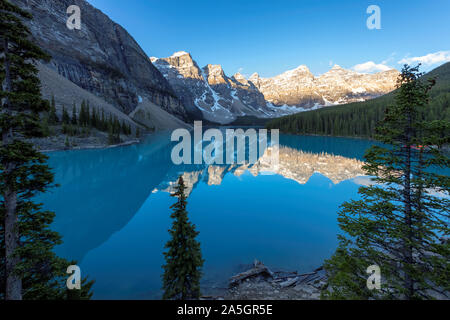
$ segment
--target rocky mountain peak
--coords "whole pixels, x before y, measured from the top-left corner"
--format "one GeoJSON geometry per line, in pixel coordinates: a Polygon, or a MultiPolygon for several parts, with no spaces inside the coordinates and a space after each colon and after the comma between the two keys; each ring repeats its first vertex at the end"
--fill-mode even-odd
{"type": "Polygon", "coordinates": [[[346,69],[336,64],[331,68],[331,69],[322,75],[335,75],[339,76],[348,75],[357,75],[358,73],[352,70],[346,69]]]}
{"type": "Polygon", "coordinates": [[[229,79],[220,65],[209,64],[200,70],[190,54],[184,51],[176,53],[169,57],[156,60],[152,59],[157,67],[169,81],[183,101],[191,110],[200,110],[204,118],[208,120],[223,123],[228,123],[240,116],[249,115],[259,117],[275,117],[332,105],[366,100],[391,91],[395,88],[396,79],[398,72],[393,70],[374,74],[360,74],[354,71],[345,69],[338,65],[334,65],[329,71],[318,77],[314,76],[306,65],[301,65],[271,78],[261,78],[258,73],[253,73],[247,80],[239,71],[229,79]]]}
{"type": "Polygon", "coordinates": [[[168,61],[172,66],[179,67],[185,67],[183,68],[195,66],[198,70],[199,69],[195,62],[190,54],[184,51],[178,51],[180,52],[176,52],[171,56],[167,58],[161,58],[164,60],[168,61]]]}
{"type": "Polygon", "coordinates": [[[335,64],[334,65],[331,69],[332,70],[346,70],[340,66],[341,65],[335,64]]]}
{"type": "Polygon", "coordinates": [[[189,53],[182,51],[179,52],[175,52],[172,56],[165,58],[159,58],[165,61],[169,62],[169,64],[175,67],[188,67],[196,65],[196,64],[189,53]]]}
{"type": "Polygon", "coordinates": [[[238,72],[234,74],[233,77],[235,80],[242,84],[248,85],[248,81],[247,80],[241,73],[238,72]]]}
{"type": "Polygon", "coordinates": [[[241,79],[245,79],[245,77],[239,72],[238,72],[233,75],[236,80],[241,79]]]}
{"type": "Polygon", "coordinates": [[[202,79],[202,73],[196,62],[195,62],[190,54],[184,51],[175,52],[175,53],[169,57],[165,58],[159,58],[151,57],[150,60],[167,78],[170,72],[170,77],[180,77],[187,78],[202,79]]]}
{"type": "Polygon", "coordinates": [[[314,77],[312,73],[310,71],[308,67],[304,65],[301,65],[296,68],[291,70],[286,71],[283,73],[275,77],[281,78],[284,77],[295,77],[299,75],[304,76],[311,77],[313,78],[314,77]]]}
{"type": "Polygon", "coordinates": [[[188,52],[182,51],[177,51],[179,52],[175,52],[171,57],[179,57],[187,55],[191,56],[190,55],[188,52]]]}
{"type": "Polygon", "coordinates": [[[260,78],[259,74],[255,72],[256,73],[254,73],[250,76],[248,80],[253,82],[255,83],[256,81],[257,83],[260,78]]]}
{"type": "Polygon", "coordinates": [[[221,65],[217,65],[207,64],[203,69],[206,79],[210,85],[223,84],[228,82],[225,74],[223,70],[221,65]]]}
{"type": "Polygon", "coordinates": [[[252,82],[255,86],[259,88],[260,82],[261,82],[260,79],[261,79],[258,73],[254,72],[256,73],[254,73],[249,77],[248,81],[252,82]]]}
{"type": "Polygon", "coordinates": [[[297,72],[303,72],[310,73],[310,72],[309,68],[305,65],[299,65],[298,67],[290,71],[297,72]]]}

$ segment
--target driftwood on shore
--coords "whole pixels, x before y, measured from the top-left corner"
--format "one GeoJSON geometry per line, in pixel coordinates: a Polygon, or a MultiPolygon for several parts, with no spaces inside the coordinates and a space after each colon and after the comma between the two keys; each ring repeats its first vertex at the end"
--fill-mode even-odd
{"type": "Polygon", "coordinates": [[[242,272],[230,278],[230,287],[235,286],[247,280],[247,279],[259,277],[265,280],[269,280],[273,283],[277,283],[281,288],[285,288],[298,285],[305,284],[310,284],[321,281],[326,279],[326,273],[322,267],[318,268],[312,272],[307,273],[299,274],[295,271],[293,272],[279,271],[273,272],[266,266],[262,262],[255,260],[252,268],[244,272],[242,272]]]}
{"type": "Polygon", "coordinates": [[[230,278],[230,286],[235,286],[249,278],[259,276],[268,277],[272,278],[273,276],[273,272],[261,262],[257,260],[255,260],[253,266],[253,268],[246,271],[238,274],[230,278]]]}
{"type": "Polygon", "coordinates": [[[297,283],[298,279],[298,277],[296,277],[294,278],[288,279],[285,281],[278,284],[283,288],[291,286],[297,283]]]}
{"type": "Polygon", "coordinates": [[[320,267],[313,272],[300,275],[298,280],[297,280],[296,284],[311,284],[322,281],[326,280],[326,274],[325,270],[321,267],[320,267]]]}

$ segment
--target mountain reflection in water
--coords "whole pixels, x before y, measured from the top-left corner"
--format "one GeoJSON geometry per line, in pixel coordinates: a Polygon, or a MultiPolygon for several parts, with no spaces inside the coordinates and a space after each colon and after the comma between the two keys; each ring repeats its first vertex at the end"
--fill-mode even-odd
{"type": "Polygon", "coordinates": [[[168,230],[171,224],[169,207],[175,200],[169,195],[179,175],[183,175],[189,191],[188,208],[190,219],[196,224],[205,260],[203,286],[223,286],[229,276],[257,258],[273,268],[307,271],[317,267],[335,251],[338,230],[336,218],[339,205],[344,201],[357,197],[358,179],[362,178],[361,162],[364,152],[373,142],[357,139],[280,135],[279,168],[272,168],[265,152],[254,165],[173,165],[170,156],[173,144],[168,133],[154,134],[142,144],[108,149],[55,152],[50,154],[50,166],[54,168],[55,180],[61,186],[39,197],[45,208],[57,212],[53,228],[63,236],[64,243],[56,248],[58,255],[77,260],[83,274],[95,279],[94,299],[137,299],[160,298],[161,277],[164,245],[168,238],[168,230]]]}
{"type": "MultiPolygon", "coordinates": [[[[364,175],[362,168],[363,162],[356,159],[352,159],[323,152],[318,154],[299,150],[284,146],[280,146],[279,151],[279,162],[277,166],[274,166],[267,151],[261,156],[255,164],[250,164],[240,165],[236,164],[230,165],[210,165],[202,170],[192,171],[186,171],[181,174],[186,184],[186,191],[189,196],[193,189],[198,182],[203,181],[209,185],[220,185],[223,179],[226,174],[233,174],[238,177],[246,171],[250,172],[255,177],[261,174],[277,174],[302,184],[306,184],[314,173],[318,173],[328,178],[335,184],[364,175]]],[[[168,192],[173,192],[176,184],[176,180],[161,183],[160,188],[168,192]]],[[[153,192],[159,191],[157,187],[153,192]]]]}

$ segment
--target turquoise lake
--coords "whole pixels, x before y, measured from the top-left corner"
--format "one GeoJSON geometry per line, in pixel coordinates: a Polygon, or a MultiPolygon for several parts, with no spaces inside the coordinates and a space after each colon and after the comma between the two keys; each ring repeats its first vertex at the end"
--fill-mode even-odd
{"type": "Polygon", "coordinates": [[[168,230],[171,224],[169,207],[175,200],[169,193],[179,174],[183,176],[189,192],[188,209],[190,220],[196,224],[205,264],[202,285],[206,292],[226,287],[229,276],[243,270],[256,258],[273,269],[307,272],[319,267],[334,251],[337,245],[336,235],[339,231],[336,218],[339,205],[357,196],[358,187],[370,182],[360,168],[364,152],[373,142],[359,139],[307,136],[280,135],[280,163],[276,172],[256,165],[250,168],[237,165],[174,165],[170,157],[173,144],[168,133],[153,134],[141,144],[117,148],[51,152],[49,163],[54,170],[55,180],[60,186],[39,197],[45,208],[57,212],[52,228],[62,234],[64,243],[56,248],[57,255],[77,260],[83,275],[96,280],[93,290],[95,299],[156,299],[161,297],[161,279],[164,245],[168,239],[168,230]]]}

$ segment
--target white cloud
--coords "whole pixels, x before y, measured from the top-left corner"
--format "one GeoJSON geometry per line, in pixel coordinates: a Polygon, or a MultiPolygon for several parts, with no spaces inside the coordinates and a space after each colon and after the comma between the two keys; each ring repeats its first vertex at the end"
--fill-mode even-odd
{"type": "Polygon", "coordinates": [[[397,62],[400,64],[409,64],[420,63],[424,65],[425,66],[429,66],[434,65],[440,63],[444,63],[450,61],[450,51],[439,51],[437,52],[428,54],[423,56],[415,57],[406,57],[397,62]]]}
{"type": "Polygon", "coordinates": [[[376,63],[372,61],[367,62],[355,65],[352,69],[360,73],[371,73],[383,71],[391,70],[392,68],[383,63],[377,64],[376,63]]]}

